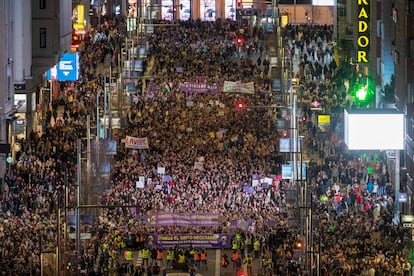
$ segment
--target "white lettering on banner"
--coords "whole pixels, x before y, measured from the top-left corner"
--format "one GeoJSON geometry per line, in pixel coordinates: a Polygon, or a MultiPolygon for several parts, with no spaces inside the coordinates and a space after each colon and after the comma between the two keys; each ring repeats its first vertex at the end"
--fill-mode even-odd
{"type": "Polygon", "coordinates": [[[141,138],[129,136],[126,136],[125,142],[125,146],[126,148],[137,149],[148,149],[149,147],[149,145],[147,137],[141,138]]]}
{"type": "Polygon", "coordinates": [[[73,68],[72,61],[61,61],[59,64],[60,70],[73,70],[73,68]]]}

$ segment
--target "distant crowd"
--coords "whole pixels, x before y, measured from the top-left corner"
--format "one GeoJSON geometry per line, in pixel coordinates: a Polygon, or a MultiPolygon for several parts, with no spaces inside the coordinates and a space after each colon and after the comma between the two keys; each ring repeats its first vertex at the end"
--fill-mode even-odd
{"type": "MultiPolygon", "coordinates": [[[[168,268],[168,261],[182,262],[195,265],[197,261],[190,250],[201,253],[203,248],[176,248],[174,259],[168,259],[169,248],[162,248],[165,256],[157,263],[156,248],[151,246],[147,236],[157,234],[198,233],[225,233],[231,236],[230,248],[246,267],[251,262],[261,263],[262,275],[299,275],[304,258],[296,252],[295,241],[305,238],[291,225],[298,212],[289,198],[289,192],[296,184],[280,177],[285,157],[280,153],[278,140],[284,133],[277,123],[286,119],[272,109],[254,107],[274,105],[266,46],[259,39],[260,30],[247,30],[242,34],[234,21],[203,22],[190,21],[172,26],[157,27],[148,40],[147,79],[136,83],[136,95],[125,119],[126,125],[114,134],[118,149],[112,163],[109,179],[99,195],[99,204],[133,206],[100,209],[94,220],[90,239],[81,241],[80,266],[89,275],[106,275],[110,273],[137,275],[155,275],[155,263],[168,268]],[[181,226],[156,226],[148,219],[159,212],[190,213],[219,213],[220,221],[217,226],[185,227],[181,226]],[[180,82],[217,83],[221,86],[224,81],[254,82],[254,93],[186,92],[180,90],[180,82]],[[125,136],[148,139],[148,148],[132,149],[125,146],[125,136]],[[131,262],[126,251],[140,250],[140,262],[131,262]],[[148,250],[155,253],[144,262],[148,250]],[[158,89],[147,93],[153,83],[158,89]],[[242,43],[236,39],[243,36],[242,43]]],[[[346,150],[341,138],[341,110],[349,103],[342,98],[343,86],[331,79],[336,69],[332,55],[332,26],[307,26],[287,27],[290,38],[286,45],[292,58],[301,60],[299,74],[303,81],[301,100],[310,102],[321,101],[333,120],[329,128],[320,129],[313,111],[306,107],[302,114],[309,119],[299,125],[299,132],[305,134],[305,155],[310,157],[307,178],[312,207],[318,218],[313,234],[313,251],[319,254],[320,275],[408,275],[407,230],[393,224],[393,185],[383,156],[354,156],[346,150]],[[313,77],[307,77],[307,69],[313,77]]],[[[77,139],[86,137],[86,115],[96,113],[96,97],[103,97],[102,78],[97,72],[100,66],[109,62],[115,64],[125,33],[124,24],[107,22],[99,32],[99,40],[87,39],[80,49],[82,64],[80,82],[61,84],[61,92],[45,115],[45,127],[41,135],[33,132],[22,143],[22,149],[5,176],[1,189],[0,245],[1,249],[0,265],[6,273],[40,273],[40,254],[54,252],[58,239],[58,206],[64,213],[65,191],[67,186],[69,211],[73,211],[76,204],[77,139]]],[[[72,246],[61,240],[68,252],[74,249],[72,239],[72,246]]],[[[185,266],[193,273],[201,266],[185,266]]]]}

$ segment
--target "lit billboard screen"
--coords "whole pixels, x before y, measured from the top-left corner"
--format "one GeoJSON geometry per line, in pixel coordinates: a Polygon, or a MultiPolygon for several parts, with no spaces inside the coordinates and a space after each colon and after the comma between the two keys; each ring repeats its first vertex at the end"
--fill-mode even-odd
{"type": "Polygon", "coordinates": [[[372,110],[350,111],[344,110],[344,136],[345,143],[350,150],[401,150],[404,146],[404,115],[394,110],[372,110]]]}
{"type": "Polygon", "coordinates": [[[79,63],[79,53],[65,53],[60,59],[58,64],[57,64],[47,71],[46,76],[47,80],[68,81],[75,81],[79,79],[80,68],[79,63]]]}

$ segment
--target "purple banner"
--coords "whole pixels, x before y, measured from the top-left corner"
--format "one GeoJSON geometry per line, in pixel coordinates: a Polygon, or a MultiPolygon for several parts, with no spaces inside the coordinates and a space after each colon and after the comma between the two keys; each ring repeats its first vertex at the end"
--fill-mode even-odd
{"type": "Polygon", "coordinates": [[[169,248],[177,245],[180,247],[189,247],[193,246],[196,248],[230,248],[230,236],[227,234],[207,234],[204,233],[200,234],[153,234],[148,236],[148,244],[150,247],[161,248],[169,248]]]}
{"type": "Polygon", "coordinates": [[[214,83],[191,82],[183,82],[185,83],[180,83],[180,90],[184,92],[203,93],[217,93],[219,92],[219,88],[218,84],[214,83]]]}
{"type": "Polygon", "coordinates": [[[185,213],[179,214],[171,212],[159,212],[150,216],[150,225],[153,226],[218,226],[219,222],[219,214],[211,213],[185,213]]]}

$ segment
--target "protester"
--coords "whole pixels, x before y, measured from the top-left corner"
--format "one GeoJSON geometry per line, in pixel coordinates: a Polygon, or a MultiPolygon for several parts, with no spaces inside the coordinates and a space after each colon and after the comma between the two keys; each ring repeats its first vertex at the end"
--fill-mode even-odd
{"type": "MultiPolygon", "coordinates": [[[[119,132],[117,155],[112,164],[109,185],[100,195],[99,204],[115,206],[137,206],[133,208],[102,208],[94,223],[91,240],[81,242],[80,265],[85,272],[112,273],[126,271],[140,275],[146,272],[153,275],[160,273],[165,255],[168,269],[182,269],[192,273],[201,268],[207,270],[205,248],[195,248],[192,256],[189,248],[176,247],[165,250],[153,247],[149,238],[152,234],[200,233],[229,234],[235,243],[234,270],[238,270],[243,262],[249,265],[249,274],[253,274],[252,265],[266,259],[266,263],[277,275],[300,270],[300,258],[296,258],[294,244],[298,231],[289,224],[297,214],[286,198],[291,182],[280,179],[282,162],[287,162],[279,153],[278,141],[282,134],[277,127],[280,114],[271,109],[253,108],[273,105],[276,99],[271,92],[268,57],[259,40],[260,33],[246,31],[242,45],[238,45],[237,39],[241,34],[237,22],[227,21],[208,22],[190,21],[171,26],[157,27],[148,40],[148,73],[152,77],[136,83],[136,96],[128,112],[127,126],[119,132]],[[218,213],[221,222],[215,226],[153,226],[147,218],[158,212],[191,213],[218,213]],[[254,93],[225,92],[221,90],[225,81],[246,83],[254,82],[254,93]],[[127,136],[148,138],[148,149],[128,149],[122,141],[127,136]],[[207,91],[183,90],[183,83],[208,84],[219,89],[207,91]],[[130,261],[132,248],[141,252],[139,265],[130,261]],[[136,186],[140,176],[145,178],[144,187],[136,186]],[[164,174],[157,173],[160,166],[166,170],[164,174]],[[128,264],[120,262],[126,253],[128,264]],[[240,100],[247,108],[237,108],[240,100]]],[[[302,100],[310,102],[321,101],[333,119],[330,130],[322,133],[312,110],[305,108],[303,112],[310,119],[298,129],[306,136],[304,153],[316,157],[309,166],[308,179],[314,212],[320,221],[313,235],[320,258],[321,272],[332,273],[343,270],[353,275],[372,269],[392,276],[408,268],[405,239],[409,233],[392,222],[393,195],[390,176],[381,157],[356,159],[347,152],[341,139],[341,110],[349,104],[341,96],[343,85],[333,82],[332,76],[337,72],[332,55],[332,26],[306,26],[286,28],[291,39],[286,43],[293,59],[301,60],[297,73],[303,82],[302,100]]],[[[77,139],[86,137],[87,115],[92,114],[92,122],[95,126],[96,100],[102,98],[104,78],[97,71],[103,64],[115,66],[126,31],[121,20],[119,25],[107,24],[81,46],[81,81],[63,84],[60,95],[50,107],[42,136],[32,132],[26,140],[21,140],[22,150],[16,155],[17,162],[8,169],[2,187],[0,233],[1,256],[0,265],[7,274],[21,269],[26,273],[40,274],[40,253],[54,251],[57,245],[59,208],[63,207],[67,187],[69,212],[76,210],[77,139]]],[[[230,264],[226,254],[222,256],[222,267],[230,264]]]]}

